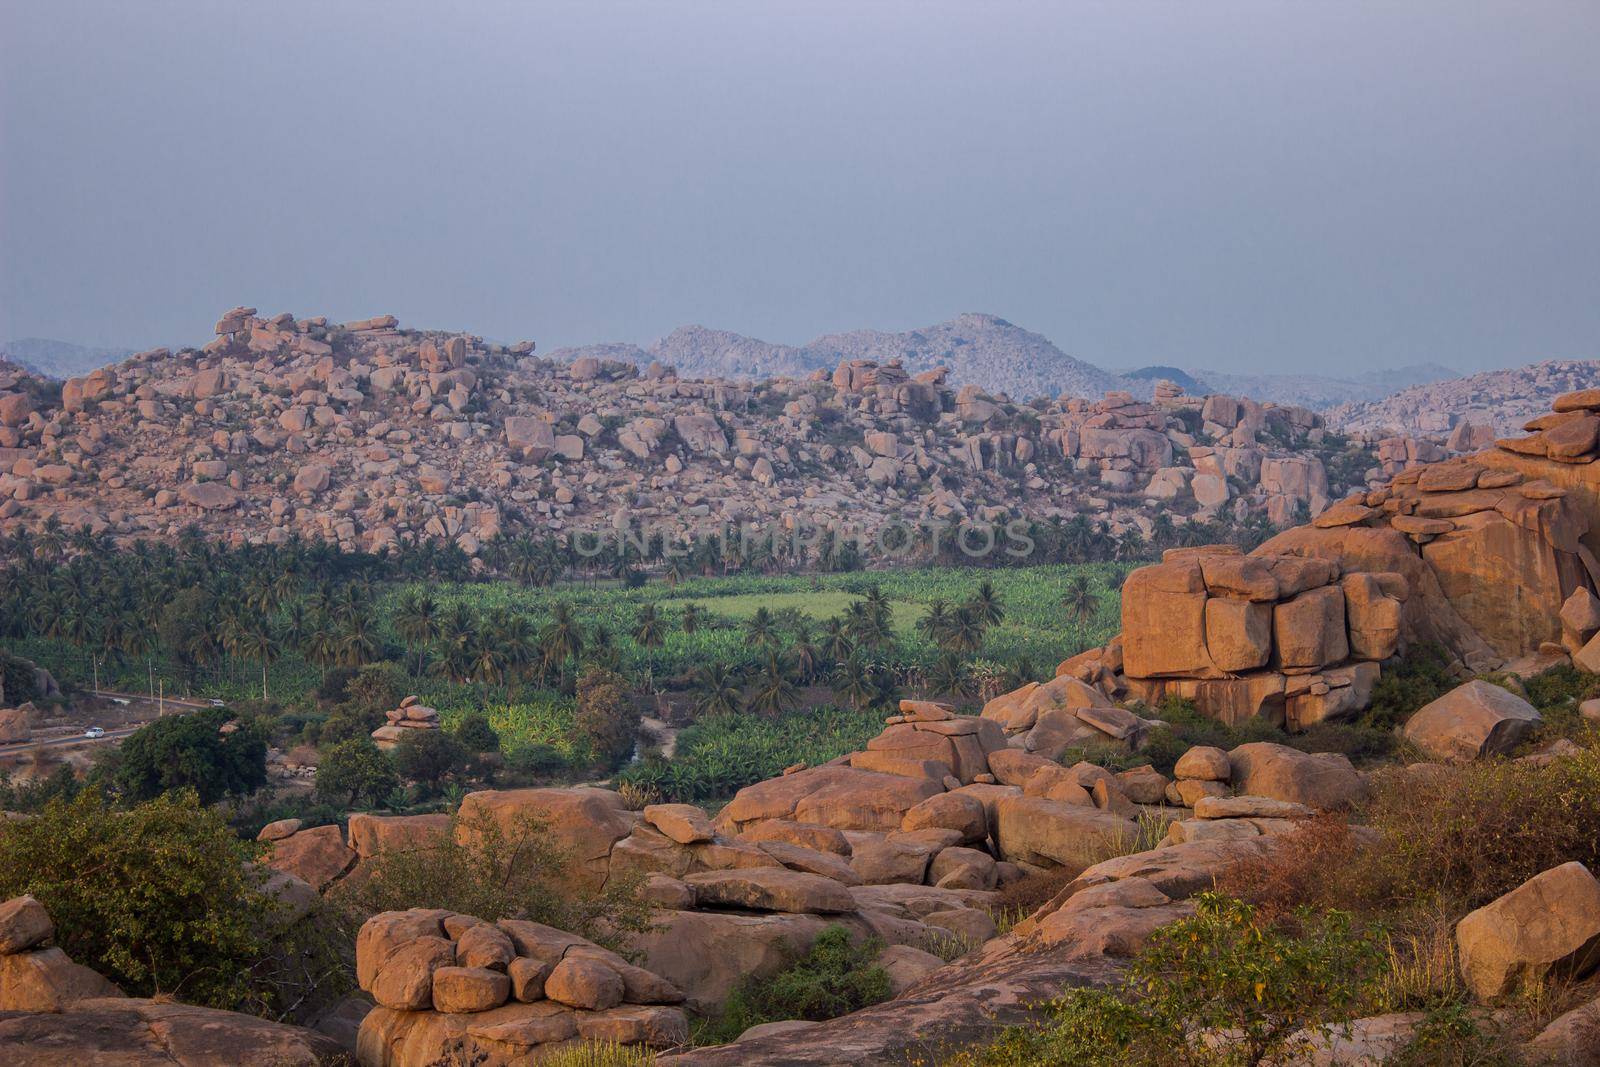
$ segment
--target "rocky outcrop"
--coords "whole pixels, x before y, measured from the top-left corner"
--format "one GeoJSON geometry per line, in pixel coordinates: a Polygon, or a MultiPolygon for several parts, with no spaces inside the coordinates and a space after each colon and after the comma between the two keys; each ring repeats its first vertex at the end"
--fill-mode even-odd
{"type": "Polygon", "coordinates": [[[455,1057],[486,1067],[524,1063],[546,1049],[557,1049],[576,1039],[650,1047],[667,1047],[683,1043],[688,1035],[682,992],[670,982],[581,937],[521,919],[489,923],[475,917],[439,911],[415,910],[377,914],[363,924],[355,944],[358,981],[377,1003],[360,1027],[356,1054],[363,1067],[401,1067],[442,1062],[455,1057]]]}
{"type": "Polygon", "coordinates": [[[1469,761],[1487,756],[1507,754],[1529,736],[1542,721],[1542,716],[1530,703],[1504,688],[1482,680],[1473,680],[1427,704],[1413,714],[1403,727],[1406,738],[1430,756],[1451,761],[1469,761]]]}

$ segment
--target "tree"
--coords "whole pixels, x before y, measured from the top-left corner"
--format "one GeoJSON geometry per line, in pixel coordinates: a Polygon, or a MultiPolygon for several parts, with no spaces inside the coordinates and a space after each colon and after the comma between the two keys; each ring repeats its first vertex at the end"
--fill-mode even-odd
{"type": "Polygon", "coordinates": [[[210,708],[151,721],[126,739],[120,748],[120,764],[114,775],[115,785],[132,801],[148,801],[166,792],[186,788],[194,790],[203,804],[212,804],[228,796],[245,796],[266,784],[266,732],[254,723],[235,722],[229,731],[231,714],[223,708],[210,708]]]}
{"type": "Polygon", "coordinates": [[[205,807],[191,789],[170,793],[128,809],[115,808],[90,789],[70,802],[54,801],[32,819],[10,823],[0,838],[0,898],[31,894],[44,904],[55,924],[55,941],[73,960],[101,972],[133,996],[169,994],[186,1002],[228,1009],[245,1007],[250,995],[250,969],[266,950],[270,931],[286,920],[275,904],[258,892],[262,872],[248,862],[258,857],[260,848],[237,837],[220,814],[205,807]]]}
{"type": "Polygon", "coordinates": [[[354,806],[364,799],[370,804],[380,804],[399,787],[400,782],[392,762],[367,736],[358,736],[337,742],[322,753],[316,776],[316,791],[329,801],[342,800],[346,806],[354,806]]]}
{"type": "Polygon", "coordinates": [[[744,631],[750,646],[760,649],[769,649],[776,646],[778,637],[772,614],[766,607],[759,607],[756,611],[744,624],[744,631]]]}
{"type": "Polygon", "coordinates": [[[431,594],[411,591],[403,596],[395,611],[394,618],[395,628],[409,649],[414,650],[417,656],[416,674],[421,672],[423,648],[437,640],[442,630],[438,603],[431,594]]]}
{"type": "Polygon", "coordinates": [[[245,627],[239,636],[238,643],[239,652],[247,658],[257,661],[261,666],[262,700],[268,700],[268,666],[278,658],[279,652],[278,639],[269,621],[263,616],[245,627]]]}
{"type": "Polygon", "coordinates": [[[693,684],[696,694],[694,708],[696,716],[729,715],[736,713],[742,705],[742,686],[740,674],[735,668],[725,663],[714,661],[698,667],[693,676],[693,684]]]}
{"type": "Polygon", "coordinates": [[[654,604],[647,604],[642,607],[636,620],[633,635],[635,642],[646,651],[647,688],[653,688],[653,651],[663,645],[665,638],[665,627],[654,604]]]}
{"type": "Polygon", "coordinates": [[[703,610],[696,604],[691,602],[685,605],[682,612],[680,624],[683,632],[687,634],[695,633],[701,624],[703,617],[703,610]]]}
{"type": "Polygon", "coordinates": [[[769,652],[765,662],[754,678],[750,702],[751,710],[774,719],[800,702],[800,695],[778,655],[769,652]]]}
{"type": "Polygon", "coordinates": [[[1093,621],[1099,607],[1099,596],[1092,589],[1088,575],[1080,573],[1075,575],[1069,582],[1062,602],[1070,617],[1081,626],[1086,626],[1093,621]]]}
{"type": "Polygon", "coordinates": [[[976,652],[982,647],[986,627],[981,610],[976,603],[969,603],[957,608],[951,615],[946,628],[945,642],[940,647],[947,652],[976,652]]]}
{"type": "Polygon", "coordinates": [[[469,751],[477,753],[490,753],[500,751],[500,738],[489,722],[488,718],[481,713],[473,712],[465,715],[455,728],[455,736],[469,751]]]}
{"type": "Polygon", "coordinates": [[[1005,609],[1002,601],[990,581],[984,580],[966,604],[983,624],[987,626],[999,624],[1005,618],[1005,609]]]}
{"type": "Polygon", "coordinates": [[[539,639],[542,656],[547,669],[558,670],[567,660],[581,655],[584,644],[581,627],[569,602],[561,601],[553,604],[551,620],[542,631],[539,639]]]}
{"type": "Polygon", "coordinates": [[[928,604],[926,612],[915,624],[916,629],[927,641],[942,648],[949,632],[952,613],[945,598],[936,598],[928,604]]]}
{"type": "Polygon", "coordinates": [[[443,730],[407,730],[393,750],[394,767],[402,777],[414,782],[428,795],[436,794],[448,780],[465,773],[471,755],[459,739],[443,730]]]}
{"type": "Polygon", "coordinates": [[[592,665],[585,668],[577,682],[577,710],[574,725],[590,744],[598,757],[609,766],[615,766],[633,753],[642,716],[629,698],[626,681],[614,671],[592,665]]]}

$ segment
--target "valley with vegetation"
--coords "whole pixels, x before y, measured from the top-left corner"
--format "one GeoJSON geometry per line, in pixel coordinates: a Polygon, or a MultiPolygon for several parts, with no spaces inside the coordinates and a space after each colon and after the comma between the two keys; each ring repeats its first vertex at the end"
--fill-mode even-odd
{"type": "Polygon", "coordinates": [[[1600,1067],[1600,136],[1600,3],[1345,0],[502,3],[0,0],[0,1067],[1600,1067]]]}

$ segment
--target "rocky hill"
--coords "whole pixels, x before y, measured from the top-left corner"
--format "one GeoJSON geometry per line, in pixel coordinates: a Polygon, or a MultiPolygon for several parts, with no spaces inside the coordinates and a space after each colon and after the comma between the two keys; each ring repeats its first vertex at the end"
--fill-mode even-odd
{"type": "Polygon", "coordinates": [[[1516,433],[1525,422],[1545,412],[1555,397],[1566,392],[1600,386],[1600,361],[1554,360],[1506,370],[1498,370],[1409,388],[1378,400],[1340,404],[1325,411],[1331,425],[1346,433],[1389,434],[1445,439],[1462,422],[1491,428],[1497,437],[1516,433]]]}
{"type": "Polygon", "coordinates": [[[285,539],[295,534],[373,550],[403,538],[450,538],[470,553],[501,532],[563,533],[655,523],[684,534],[729,523],[877,531],[889,524],[1087,517],[1116,531],[1149,529],[1161,513],[1176,523],[1263,515],[1280,525],[1321,510],[1331,498],[1382,473],[1366,458],[1341,453],[1312,411],[1227,396],[1191,397],[1169,383],[1155,386],[1149,403],[1124,392],[1019,405],[970,386],[952,389],[943,372],[853,358],[803,376],[737,382],[588,356],[564,363],[533,356],[533,344],[495,345],[473,336],[401,329],[391,315],[346,324],[238,309],[226,314],[203,348],[149,351],[55,387],[16,371],[0,377],[0,519],[35,527],[50,519],[120,535],[173,535],[190,524],[232,540],[285,539]]]}
{"type": "Polygon", "coordinates": [[[1204,384],[1205,390],[1249,395],[1258,399],[1322,409],[1341,404],[1380,400],[1399,390],[1458,377],[1457,371],[1432,363],[1371,372],[1350,378],[1300,374],[1252,374],[1230,373],[1213,370],[1196,370],[1191,373],[1204,384]]]}
{"type": "Polygon", "coordinates": [[[654,361],[673,367],[682,375],[696,377],[753,378],[802,375],[818,369],[831,369],[843,360],[898,361],[912,374],[943,367],[957,384],[973,384],[1020,399],[1061,394],[1092,397],[1127,385],[1116,376],[1064,353],[1047,339],[989,314],[966,314],[945,323],[898,333],[867,329],[821,336],[801,347],[777,344],[726,331],[695,325],[681,327],[645,348],[621,343],[558,349],[550,354],[553,360],[564,363],[583,358],[621,359],[643,367],[654,361]]]}

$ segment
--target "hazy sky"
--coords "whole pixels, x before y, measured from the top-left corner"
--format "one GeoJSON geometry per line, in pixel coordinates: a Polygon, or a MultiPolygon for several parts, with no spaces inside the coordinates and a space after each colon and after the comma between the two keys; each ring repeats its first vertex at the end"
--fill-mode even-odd
{"type": "Polygon", "coordinates": [[[392,311],[407,323],[556,345],[652,338],[692,321],[798,344],[821,332],[869,326],[898,330],[977,310],[1000,314],[1095,362],[1345,372],[1431,359],[1470,369],[1550,358],[1600,358],[1600,2],[1443,0],[916,2],[471,2],[467,0],[0,0],[0,337],[42,336],[117,347],[205,341],[218,312],[237,304],[345,319],[392,311]]]}

